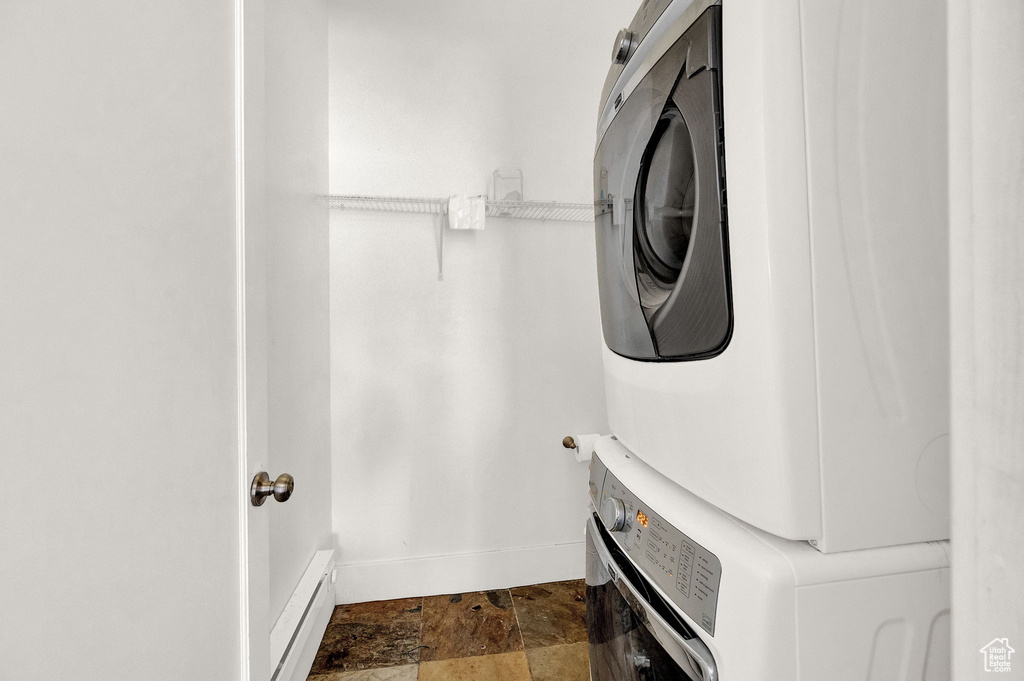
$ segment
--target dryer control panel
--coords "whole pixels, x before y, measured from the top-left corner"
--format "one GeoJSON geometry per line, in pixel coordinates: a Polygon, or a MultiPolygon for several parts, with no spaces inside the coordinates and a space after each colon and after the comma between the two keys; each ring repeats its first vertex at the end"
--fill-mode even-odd
{"type": "Polygon", "coordinates": [[[722,569],[720,561],[716,555],[667,522],[621,483],[595,456],[591,466],[591,494],[596,509],[622,507],[625,521],[617,524],[621,529],[614,530],[606,526],[614,540],[648,579],[656,584],[669,599],[710,635],[714,635],[717,604],[722,569]]]}
{"type": "MultiPolygon", "coordinates": [[[[638,44],[644,39],[672,1],[673,0],[644,0],[630,24],[628,29],[634,38],[635,43],[638,44]]],[[[685,2],[682,4],[691,4],[685,2]]]]}

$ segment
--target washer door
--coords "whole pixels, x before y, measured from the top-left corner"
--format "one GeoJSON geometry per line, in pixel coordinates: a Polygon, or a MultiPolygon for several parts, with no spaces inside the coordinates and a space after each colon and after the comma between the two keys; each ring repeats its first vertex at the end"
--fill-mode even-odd
{"type": "Polygon", "coordinates": [[[711,651],[703,641],[635,566],[601,527],[595,515],[587,522],[586,608],[591,674],[592,681],[719,681],[718,669],[711,651]]]}
{"type": "Polygon", "coordinates": [[[601,307],[605,341],[614,352],[634,359],[681,360],[708,358],[723,351],[731,335],[732,319],[728,271],[720,75],[720,7],[714,6],[705,11],[646,75],[623,104],[601,142],[595,159],[596,221],[601,307]]]}

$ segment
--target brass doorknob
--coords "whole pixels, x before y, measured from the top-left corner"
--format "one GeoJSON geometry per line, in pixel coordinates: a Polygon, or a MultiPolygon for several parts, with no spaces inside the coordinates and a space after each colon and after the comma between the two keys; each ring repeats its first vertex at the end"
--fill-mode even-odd
{"type": "Polygon", "coordinates": [[[261,506],[269,496],[273,495],[276,501],[284,502],[289,499],[294,489],[294,478],[290,475],[285,473],[278,476],[273,482],[266,471],[262,471],[254,477],[250,489],[250,498],[253,506],[261,506]]]}

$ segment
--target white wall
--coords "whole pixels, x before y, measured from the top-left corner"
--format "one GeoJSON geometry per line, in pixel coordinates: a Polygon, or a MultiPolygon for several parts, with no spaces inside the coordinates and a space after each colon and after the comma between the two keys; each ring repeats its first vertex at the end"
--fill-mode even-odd
{"type": "Polygon", "coordinates": [[[9,1],[0,3],[0,415],[0,459],[5,479],[0,505],[0,675],[10,681],[54,679],[237,679],[240,673],[237,436],[233,3],[196,0],[151,3],[109,0],[100,3],[9,1]]]}
{"type": "Polygon", "coordinates": [[[321,196],[327,192],[328,144],[327,3],[323,0],[267,0],[265,22],[265,131],[266,213],[267,435],[270,476],[286,472],[296,477],[296,489],[291,499],[270,509],[270,621],[278,617],[316,550],[331,547],[330,428],[329,252],[327,207],[321,196]]]}
{"type": "MultiPolygon", "coordinates": [[[[334,211],[331,221],[331,292],[334,530],[342,564],[338,591],[341,602],[504,586],[582,576],[586,470],[559,445],[564,434],[606,430],[600,350],[600,327],[592,224],[491,220],[483,233],[444,234],[444,281],[438,281],[437,220],[428,216],[334,211]]],[[[622,2],[552,3],[545,0],[511,3],[386,0],[374,3],[333,3],[331,13],[331,188],[333,192],[427,197],[484,193],[495,168],[522,168],[527,199],[592,202],[592,158],[598,102],[615,32],[628,23],[636,7],[622,2]]]]}
{"type": "Polygon", "coordinates": [[[1024,679],[1024,531],[1024,361],[1024,267],[1024,116],[1024,5],[1013,0],[948,1],[949,20],[952,363],[952,628],[954,678],[960,680],[987,678],[979,649],[993,639],[1006,637],[1017,652],[1011,657],[1013,671],[1002,678],[1024,679]]]}

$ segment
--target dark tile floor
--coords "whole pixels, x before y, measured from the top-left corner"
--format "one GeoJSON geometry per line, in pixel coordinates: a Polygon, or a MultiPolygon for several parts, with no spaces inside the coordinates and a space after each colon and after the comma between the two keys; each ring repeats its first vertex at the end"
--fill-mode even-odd
{"type": "Polygon", "coordinates": [[[589,681],[589,672],[583,580],[577,580],[498,590],[336,606],[307,681],[589,681]]]}

